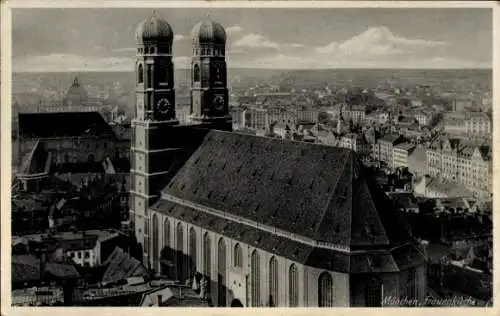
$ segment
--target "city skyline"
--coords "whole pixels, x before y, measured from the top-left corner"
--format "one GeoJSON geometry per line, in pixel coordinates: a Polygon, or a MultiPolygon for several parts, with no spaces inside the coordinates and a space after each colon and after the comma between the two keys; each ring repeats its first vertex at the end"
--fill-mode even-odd
{"type": "MultiPolygon", "coordinates": [[[[228,34],[228,66],[234,68],[309,69],[348,68],[398,68],[421,69],[446,68],[490,68],[492,64],[492,9],[460,9],[456,8],[434,9],[363,9],[357,8],[309,9],[234,9],[218,8],[209,10],[210,19],[220,22],[225,27],[228,34]]],[[[19,9],[13,10],[12,26],[13,32],[13,72],[109,71],[132,71],[135,58],[134,32],[138,22],[146,16],[153,14],[153,9],[19,9]]],[[[190,30],[198,21],[208,18],[206,9],[163,9],[155,9],[154,15],[166,17],[174,31],[174,60],[176,68],[188,68],[190,61],[190,30]]]]}

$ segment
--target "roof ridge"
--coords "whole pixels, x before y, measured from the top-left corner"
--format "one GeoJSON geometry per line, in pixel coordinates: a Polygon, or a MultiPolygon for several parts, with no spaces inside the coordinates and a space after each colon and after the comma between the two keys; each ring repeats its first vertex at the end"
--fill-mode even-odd
{"type": "MultiPolygon", "coordinates": [[[[372,193],[368,185],[364,180],[363,183],[365,185],[367,193],[368,194],[370,198],[369,200],[373,207],[374,207],[376,215],[376,218],[380,226],[382,227],[385,237],[389,243],[390,245],[391,243],[391,241],[388,235],[387,230],[380,217],[380,214],[378,210],[372,195],[372,193]]],[[[399,221],[399,217],[398,215],[398,219],[399,221]]]]}
{"type": "MultiPolygon", "coordinates": [[[[341,173],[338,178],[336,182],[334,187],[332,189],[329,197],[325,207],[318,222],[321,223],[323,220],[331,204],[332,199],[335,194],[335,190],[337,187],[342,177],[342,173],[341,173]]],[[[349,153],[345,155],[343,166],[343,172],[345,171],[346,165],[348,161],[349,156],[351,155],[349,153]]],[[[317,225],[317,226],[315,233],[315,237],[321,227],[321,225],[317,225]]],[[[352,220],[352,215],[351,218],[352,220]]]]}

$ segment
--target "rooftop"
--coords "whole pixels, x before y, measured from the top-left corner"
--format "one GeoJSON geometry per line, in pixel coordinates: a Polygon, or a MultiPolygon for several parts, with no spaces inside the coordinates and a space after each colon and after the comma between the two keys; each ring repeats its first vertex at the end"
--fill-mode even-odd
{"type": "Polygon", "coordinates": [[[401,143],[394,146],[395,149],[398,149],[408,151],[414,148],[416,146],[410,143],[404,142],[406,143],[401,143]]]}
{"type": "Polygon", "coordinates": [[[105,121],[99,112],[55,112],[53,113],[19,113],[19,131],[20,137],[29,138],[49,138],[72,137],[103,137],[114,138],[116,137],[111,127],[105,121]]]}
{"type": "MultiPolygon", "coordinates": [[[[317,250],[299,242],[267,232],[256,227],[270,227],[283,231],[282,236],[289,234],[353,249],[369,247],[383,248],[411,240],[409,232],[396,211],[389,207],[387,197],[364,172],[354,153],[350,150],[307,143],[256,137],[241,134],[212,131],[206,137],[199,149],[194,153],[163,191],[163,198],[152,209],[210,229],[260,247],[271,247],[270,251],[306,261],[317,253],[323,253],[323,249],[317,250]],[[242,219],[235,221],[172,202],[171,197],[223,212],[232,218],[242,219]]],[[[330,254],[331,262],[350,259],[338,254],[330,254]]]]}

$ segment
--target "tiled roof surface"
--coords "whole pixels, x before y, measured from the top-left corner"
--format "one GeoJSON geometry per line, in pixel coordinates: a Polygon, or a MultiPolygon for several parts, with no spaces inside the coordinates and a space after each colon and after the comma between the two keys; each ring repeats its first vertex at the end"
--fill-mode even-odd
{"type": "Polygon", "coordinates": [[[116,137],[111,127],[98,112],[57,112],[53,113],[23,113],[19,114],[19,133],[21,137],[30,138],[74,137],[82,137],[86,136],[105,137],[115,138],[116,137]]]}
{"type": "Polygon", "coordinates": [[[381,138],[380,137],[380,141],[389,142],[393,144],[393,146],[400,137],[400,135],[398,134],[389,134],[387,135],[386,135],[381,138]]]}
{"type": "Polygon", "coordinates": [[[117,247],[104,263],[107,267],[102,279],[102,281],[118,281],[127,278],[135,276],[141,276],[145,274],[146,270],[139,261],[125,253],[121,248],[117,247]]]}
{"type": "MultiPolygon", "coordinates": [[[[13,255],[11,262],[11,281],[17,283],[41,280],[42,275],[40,272],[40,260],[33,255],[13,255]]],[[[47,262],[44,266],[44,271],[43,276],[48,277],[51,279],[76,279],[80,277],[79,273],[73,265],[53,262],[47,262]]]]}
{"type": "MultiPolygon", "coordinates": [[[[312,239],[358,249],[378,247],[382,248],[411,240],[410,235],[397,214],[389,205],[386,195],[364,173],[354,153],[345,149],[257,137],[241,134],[212,131],[207,136],[204,142],[185,164],[165,189],[163,194],[222,211],[238,217],[312,239]]],[[[168,215],[200,226],[299,262],[306,262],[319,252],[311,246],[252,227],[164,200],[160,201],[151,208],[168,215]]],[[[363,265],[351,260],[338,252],[323,263],[329,265],[333,262],[353,262],[353,269],[363,269],[363,265]]],[[[386,260],[386,269],[390,264],[390,260],[386,260]]],[[[320,262],[319,258],[312,261],[320,262]]]]}
{"type": "Polygon", "coordinates": [[[294,142],[214,131],[207,135],[205,141],[186,163],[165,189],[163,193],[200,204],[316,240],[334,243],[346,246],[387,245],[409,239],[409,235],[398,223],[397,213],[387,207],[387,198],[372,182],[362,178],[362,171],[354,152],[345,149],[298,142],[294,142]]]}

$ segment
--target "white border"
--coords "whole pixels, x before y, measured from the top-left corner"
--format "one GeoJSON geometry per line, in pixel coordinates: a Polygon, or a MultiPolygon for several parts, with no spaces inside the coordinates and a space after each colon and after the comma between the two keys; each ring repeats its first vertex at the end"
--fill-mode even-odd
{"type": "MultiPolygon", "coordinates": [[[[10,308],[10,270],[11,266],[10,255],[10,226],[11,142],[11,8],[18,8],[170,8],[174,7],[191,8],[228,8],[232,7],[245,8],[347,8],[493,8],[493,34],[494,40],[493,51],[493,113],[494,123],[500,119],[496,109],[500,101],[496,91],[500,91],[500,80],[496,80],[500,58],[500,44],[498,40],[498,30],[500,26],[500,3],[492,1],[296,1],[144,1],[123,0],[119,1],[101,0],[63,0],[59,1],[31,0],[1,0],[1,105],[0,117],[2,130],[0,134],[1,142],[1,238],[1,294],[1,315],[27,315],[36,314],[42,316],[70,315],[88,315],[88,313],[98,313],[102,315],[133,315],[139,312],[151,315],[183,315],[190,313],[205,315],[229,315],[236,312],[228,308],[175,308],[171,309],[147,308],[117,308],[113,307],[99,308],[42,308],[10,308]]],[[[500,280],[494,272],[494,308],[488,308],[397,308],[383,308],[379,309],[359,308],[335,308],[334,310],[314,308],[287,308],[265,309],[237,308],[238,315],[253,315],[257,312],[261,315],[281,315],[285,314],[305,316],[313,314],[318,315],[350,315],[354,314],[367,315],[415,315],[419,314],[430,315],[444,314],[457,315],[500,315],[500,305],[498,301],[500,292],[500,280]]],[[[498,192],[497,174],[499,169],[496,152],[497,135],[500,125],[493,124],[493,193],[498,192]]],[[[498,238],[499,216],[493,216],[494,236],[498,238]]],[[[494,255],[494,270],[497,271],[500,263],[499,255],[494,255]]],[[[494,253],[500,254],[499,244],[494,237],[494,253]]],[[[494,193],[494,210],[500,208],[498,199],[494,193]]]]}

